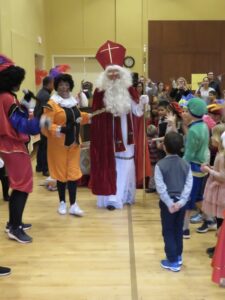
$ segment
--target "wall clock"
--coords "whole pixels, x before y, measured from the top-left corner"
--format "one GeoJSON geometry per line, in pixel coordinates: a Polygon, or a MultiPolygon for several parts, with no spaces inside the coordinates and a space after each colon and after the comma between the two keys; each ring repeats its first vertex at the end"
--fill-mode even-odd
{"type": "Polygon", "coordinates": [[[135,62],[134,58],[131,56],[126,56],[124,59],[124,66],[128,68],[132,68],[134,66],[135,62]]]}

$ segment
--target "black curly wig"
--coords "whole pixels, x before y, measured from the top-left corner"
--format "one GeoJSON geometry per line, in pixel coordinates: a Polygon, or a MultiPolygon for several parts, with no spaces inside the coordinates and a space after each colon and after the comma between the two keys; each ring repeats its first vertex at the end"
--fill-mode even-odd
{"type": "Polygon", "coordinates": [[[0,72],[0,92],[13,92],[14,88],[16,88],[20,86],[23,81],[25,77],[25,70],[22,68],[18,66],[11,66],[6,69],[0,72]]]}
{"type": "Polygon", "coordinates": [[[71,75],[69,74],[59,74],[59,75],[55,77],[54,82],[54,89],[57,91],[59,83],[63,81],[63,82],[67,82],[68,83],[70,87],[70,91],[72,91],[74,87],[74,82],[71,75]]]}

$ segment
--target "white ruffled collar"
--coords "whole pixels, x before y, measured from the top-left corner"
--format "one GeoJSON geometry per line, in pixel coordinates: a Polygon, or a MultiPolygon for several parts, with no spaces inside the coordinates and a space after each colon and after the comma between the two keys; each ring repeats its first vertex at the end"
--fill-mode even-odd
{"type": "Polygon", "coordinates": [[[65,99],[60,96],[56,93],[51,96],[51,100],[52,100],[56,103],[62,107],[69,108],[76,106],[78,103],[76,99],[71,95],[70,96],[70,97],[65,99]]]}

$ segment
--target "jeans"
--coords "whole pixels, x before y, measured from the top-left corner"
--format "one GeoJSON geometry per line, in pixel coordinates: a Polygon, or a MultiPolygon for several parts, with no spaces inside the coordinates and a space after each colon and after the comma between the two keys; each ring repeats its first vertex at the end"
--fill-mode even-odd
{"type": "Polygon", "coordinates": [[[177,262],[178,256],[182,256],[183,246],[183,227],[185,211],[185,207],[182,207],[179,211],[172,214],[169,211],[167,206],[160,200],[159,204],[160,210],[162,229],[162,233],[164,240],[165,247],[165,251],[167,258],[170,262],[177,262]]]}

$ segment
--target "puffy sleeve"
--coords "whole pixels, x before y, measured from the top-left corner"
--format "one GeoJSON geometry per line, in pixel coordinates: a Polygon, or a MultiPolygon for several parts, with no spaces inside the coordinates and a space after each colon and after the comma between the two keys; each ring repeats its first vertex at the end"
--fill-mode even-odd
{"type": "Polygon", "coordinates": [[[56,112],[54,107],[49,101],[43,108],[43,115],[47,117],[51,120],[51,125],[48,129],[44,128],[42,128],[42,134],[49,138],[50,135],[54,135],[57,136],[59,133],[59,128],[64,124],[56,124],[54,118],[55,120],[55,114],[56,112]]]}
{"type": "Polygon", "coordinates": [[[30,135],[34,135],[40,132],[39,123],[38,119],[34,118],[33,119],[29,119],[29,115],[26,109],[22,109],[18,101],[15,96],[9,93],[4,93],[1,95],[0,108],[0,116],[1,122],[0,131],[0,135],[10,135],[9,132],[10,129],[9,124],[14,128],[16,132],[30,135]]]}
{"type": "Polygon", "coordinates": [[[143,115],[144,106],[143,105],[141,102],[137,103],[132,100],[131,107],[132,112],[135,116],[140,117],[143,115]]]}

